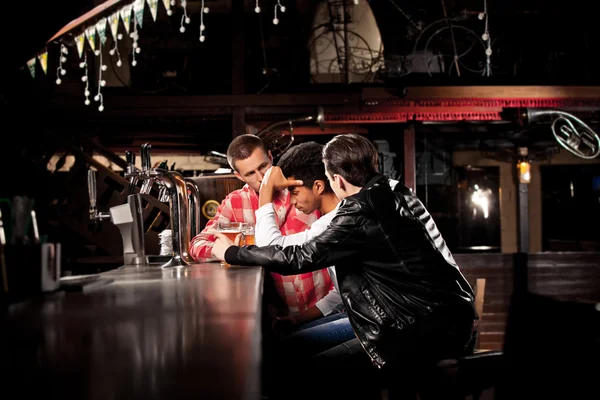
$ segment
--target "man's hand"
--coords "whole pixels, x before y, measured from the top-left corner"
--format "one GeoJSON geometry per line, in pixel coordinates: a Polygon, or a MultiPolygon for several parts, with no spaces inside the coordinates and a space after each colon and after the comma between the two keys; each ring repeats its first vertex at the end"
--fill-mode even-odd
{"type": "MultiPolygon", "coordinates": [[[[228,237],[221,233],[215,232],[213,233],[216,238],[212,250],[212,256],[222,261],[225,261],[224,255],[228,248],[235,245],[228,237]]],[[[239,241],[239,234],[235,241],[239,241]]]]}
{"type": "Polygon", "coordinates": [[[279,190],[287,188],[291,186],[302,186],[304,181],[292,179],[287,179],[284,175],[280,167],[276,166],[272,166],[266,174],[261,185],[269,186],[275,190],[279,190]]]}
{"type": "Polygon", "coordinates": [[[281,190],[293,186],[302,186],[304,182],[300,180],[288,179],[284,176],[280,167],[274,166],[267,170],[261,184],[259,192],[259,200],[260,198],[259,206],[261,206],[273,202],[274,192],[277,190],[281,190]]]}

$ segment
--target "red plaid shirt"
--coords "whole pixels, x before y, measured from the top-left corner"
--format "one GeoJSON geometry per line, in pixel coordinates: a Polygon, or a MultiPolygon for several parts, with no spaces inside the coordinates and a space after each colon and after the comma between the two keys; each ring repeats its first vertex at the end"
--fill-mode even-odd
{"type": "MultiPolygon", "coordinates": [[[[214,237],[203,233],[208,230],[216,228],[217,222],[244,222],[255,223],[255,212],[259,207],[259,195],[246,184],[242,189],[231,192],[221,203],[214,218],[207,223],[203,231],[192,239],[189,254],[198,261],[205,261],[212,258],[212,249],[214,242],[214,237]]],[[[271,272],[278,293],[285,301],[289,314],[293,315],[303,311],[312,306],[319,300],[329,293],[333,286],[330,276],[326,269],[297,275],[284,276],[271,272]]],[[[280,192],[273,200],[273,204],[277,221],[283,235],[288,235],[304,231],[320,216],[318,211],[308,215],[297,211],[290,203],[290,194],[288,189],[280,192]]]]}

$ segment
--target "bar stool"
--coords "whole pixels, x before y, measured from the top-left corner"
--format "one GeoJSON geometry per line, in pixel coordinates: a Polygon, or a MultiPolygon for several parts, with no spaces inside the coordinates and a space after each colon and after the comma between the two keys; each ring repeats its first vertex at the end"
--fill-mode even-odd
{"type": "MultiPolygon", "coordinates": [[[[479,399],[485,390],[495,387],[501,378],[504,367],[503,351],[479,349],[479,339],[478,337],[475,352],[470,355],[454,359],[443,359],[430,369],[420,371],[416,391],[404,388],[399,389],[384,390],[381,397],[385,400],[401,400],[410,399],[431,400],[438,399],[453,400],[464,399],[469,395],[475,400],[479,399]]],[[[475,287],[475,306],[481,321],[483,314],[483,306],[485,294],[485,279],[477,279],[475,287]]]]}

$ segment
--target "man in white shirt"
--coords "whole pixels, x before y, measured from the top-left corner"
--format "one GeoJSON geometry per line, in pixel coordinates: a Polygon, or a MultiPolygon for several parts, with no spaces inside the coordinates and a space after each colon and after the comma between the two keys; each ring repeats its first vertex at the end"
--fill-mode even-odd
{"type": "MultiPolygon", "coordinates": [[[[307,142],[292,147],[279,161],[277,167],[273,167],[267,171],[260,187],[259,208],[256,212],[256,222],[255,233],[257,246],[279,245],[283,247],[302,244],[325,231],[335,215],[340,201],[332,190],[327,179],[322,158],[323,145],[313,142],[307,142]],[[309,214],[318,209],[322,216],[311,225],[310,229],[294,234],[283,236],[277,227],[272,201],[275,191],[288,187],[291,194],[291,203],[301,212],[309,214]],[[302,186],[292,186],[299,183],[293,181],[302,181],[302,186]]],[[[310,352],[321,350],[353,338],[354,334],[345,313],[340,313],[343,307],[341,298],[338,291],[334,266],[328,268],[334,287],[329,293],[312,307],[303,312],[292,316],[279,318],[275,329],[283,333],[290,333],[284,339],[290,343],[294,342],[295,347],[301,346],[310,352]]]]}

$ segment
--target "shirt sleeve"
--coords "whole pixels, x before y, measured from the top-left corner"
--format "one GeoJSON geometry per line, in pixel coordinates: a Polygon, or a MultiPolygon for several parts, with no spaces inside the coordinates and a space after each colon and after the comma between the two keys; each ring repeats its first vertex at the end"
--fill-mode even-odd
{"type": "Polygon", "coordinates": [[[216,237],[205,232],[216,228],[219,222],[231,222],[233,218],[233,209],[231,201],[231,196],[227,196],[221,203],[218,208],[214,218],[208,221],[202,232],[195,236],[190,242],[189,255],[197,261],[205,261],[213,258],[212,251],[216,237]]]}
{"type": "MultiPolygon", "coordinates": [[[[255,236],[257,245],[261,247],[271,245],[279,245],[284,247],[292,245],[302,244],[320,232],[316,233],[312,232],[312,228],[293,234],[284,236],[277,225],[273,203],[268,203],[259,208],[255,213],[256,217],[255,236]]],[[[313,226],[319,222],[317,221],[313,226]]]]}
{"type": "Polygon", "coordinates": [[[342,299],[338,291],[334,287],[330,292],[315,304],[315,305],[321,312],[324,316],[329,315],[334,309],[342,303],[342,299]]]}

